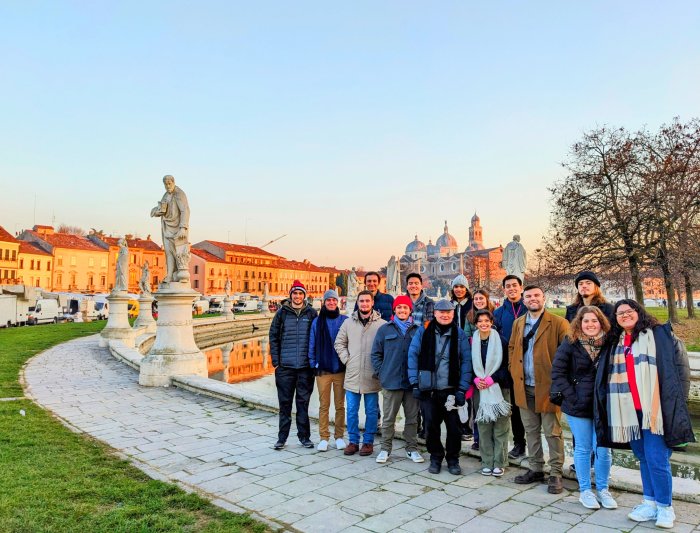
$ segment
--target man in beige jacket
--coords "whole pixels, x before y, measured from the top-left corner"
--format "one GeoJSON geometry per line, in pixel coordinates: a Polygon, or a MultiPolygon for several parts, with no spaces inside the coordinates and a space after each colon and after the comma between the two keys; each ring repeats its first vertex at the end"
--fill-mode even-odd
{"type": "Polygon", "coordinates": [[[357,303],[358,309],[342,325],[335,340],[334,347],[342,363],[346,365],[344,387],[346,392],[347,429],[350,442],[344,451],[344,455],[352,455],[359,452],[362,457],[373,454],[373,446],[378,420],[378,394],[381,389],[380,383],[374,372],[371,360],[372,346],[378,330],[386,321],[382,319],[380,313],[373,309],[374,300],[371,292],[366,290],[358,294],[357,303]],[[360,438],[359,429],[359,407],[361,399],[364,403],[365,415],[365,426],[362,447],[359,447],[360,438]]]}

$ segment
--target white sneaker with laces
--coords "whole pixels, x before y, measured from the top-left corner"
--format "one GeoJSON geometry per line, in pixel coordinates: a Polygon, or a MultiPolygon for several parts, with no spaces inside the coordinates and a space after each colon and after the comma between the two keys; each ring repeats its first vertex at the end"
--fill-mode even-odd
{"type": "Polygon", "coordinates": [[[489,467],[485,467],[480,470],[480,474],[484,476],[491,476],[492,474],[492,469],[488,468],[489,467]]]}
{"type": "Polygon", "coordinates": [[[337,438],[335,442],[337,450],[341,450],[345,449],[346,445],[345,441],[341,438],[337,438]]]}
{"type": "Polygon", "coordinates": [[[599,509],[600,505],[593,492],[589,489],[581,492],[579,499],[580,503],[585,507],[589,509],[599,509]]]}
{"type": "Polygon", "coordinates": [[[386,463],[388,459],[389,455],[389,452],[383,450],[377,455],[376,459],[376,463],[386,463]]]}
{"type": "Polygon", "coordinates": [[[496,468],[493,468],[491,475],[495,477],[501,477],[503,476],[505,471],[504,469],[499,467],[494,467],[496,468]]]}
{"type": "Polygon", "coordinates": [[[672,506],[668,506],[664,507],[660,506],[657,506],[657,518],[655,523],[656,527],[669,529],[673,527],[676,516],[672,506]]]}
{"type": "Polygon", "coordinates": [[[611,494],[608,489],[603,489],[598,492],[598,500],[604,508],[609,509],[615,509],[619,506],[611,494]]]}
{"type": "Polygon", "coordinates": [[[317,446],[317,450],[320,451],[324,452],[328,450],[328,441],[326,440],[321,440],[317,446]]]}
{"type": "Polygon", "coordinates": [[[424,461],[424,457],[417,451],[413,451],[409,452],[406,452],[406,454],[407,458],[412,460],[415,463],[423,463],[424,461]]]}
{"type": "Polygon", "coordinates": [[[634,521],[638,522],[642,522],[654,520],[657,518],[657,508],[656,503],[648,500],[644,500],[642,504],[638,505],[628,514],[628,518],[634,521]]]}

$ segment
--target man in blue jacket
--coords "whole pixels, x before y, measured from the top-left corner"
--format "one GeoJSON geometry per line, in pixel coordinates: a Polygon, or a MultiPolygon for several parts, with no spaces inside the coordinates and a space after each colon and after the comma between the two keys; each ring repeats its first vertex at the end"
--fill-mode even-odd
{"type": "Polygon", "coordinates": [[[379,276],[378,272],[367,272],[364,278],[365,288],[373,294],[374,304],[373,308],[380,313],[382,319],[386,321],[390,321],[393,311],[393,302],[394,298],[390,295],[379,291],[380,276],[379,276]]]}
{"type": "Polygon", "coordinates": [[[297,434],[301,445],[307,448],[314,448],[310,438],[310,427],[308,408],[314,385],[314,373],[309,364],[309,336],[312,323],[317,315],[316,311],[305,302],[306,289],[300,281],[294,280],[290,293],[290,298],[283,301],[281,307],[276,313],[271,324],[269,334],[272,365],[275,369],[275,381],[278,393],[279,409],[279,434],[274,449],[280,450],[284,447],[291,428],[291,420],[292,402],[296,400],[296,418],[297,434]]]}
{"type": "Polygon", "coordinates": [[[466,392],[471,384],[473,377],[470,345],[464,332],[454,322],[454,307],[448,300],[439,300],[434,307],[434,319],[430,321],[426,329],[421,329],[414,335],[409,349],[408,368],[409,381],[413,388],[414,397],[419,398],[424,412],[426,432],[426,443],[430,457],[429,472],[435,474],[440,472],[443,459],[446,459],[449,473],[460,476],[459,458],[461,449],[461,437],[460,420],[457,410],[451,407],[464,405],[466,392]],[[444,422],[447,430],[446,445],[442,445],[440,425],[444,422]]]}
{"type": "Polygon", "coordinates": [[[324,293],[322,306],[319,317],[313,320],[309,341],[309,360],[310,366],[315,372],[319,398],[319,427],[320,441],[317,447],[317,451],[327,451],[330,437],[329,424],[329,414],[332,388],[335,413],[334,432],[336,448],[341,451],[346,446],[343,438],[345,430],[345,391],[344,387],[345,371],[345,366],[340,360],[334,346],[336,338],[342,324],[348,317],[341,314],[338,306],[339,296],[335,290],[329,289],[324,293]]]}
{"type": "MultiPolygon", "coordinates": [[[[504,277],[502,284],[506,298],[501,305],[494,312],[495,323],[494,327],[507,342],[509,342],[515,320],[526,313],[527,309],[523,302],[522,295],[523,291],[522,282],[517,276],[511,274],[504,277]]],[[[511,423],[514,445],[507,456],[513,459],[517,459],[525,456],[526,448],[525,430],[521,419],[520,410],[515,402],[514,393],[514,388],[510,387],[512,408],[511,417],[511,423]]]]}

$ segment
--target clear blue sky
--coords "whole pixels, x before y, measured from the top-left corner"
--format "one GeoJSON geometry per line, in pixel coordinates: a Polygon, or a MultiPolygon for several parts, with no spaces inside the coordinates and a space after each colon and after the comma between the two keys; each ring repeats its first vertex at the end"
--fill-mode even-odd
{"type": "Polygon", "coordinates": [[[191,242],[207,239],[244,243],[261,244],[285,233],[289,235],[267,249],[291,258],[341,266],[379,267],[393,254],[399,255],[416,232],[423,241],[440,236],[445,217],[461,248],[466,246],[468,222],[475,209],[481,217],[486,245],[506,244],[516,232],[530,251],[538,246],[549,217],[547,186],[563,175],[559,164],[583,131],[602,124],[655,128],[675,117],[700,117],[700,3],[635,1],[543,2],[401,2],[5,2],[0,8],[0,96],[3,112],[0,135],[0,224],[12,232],[33,225],[36,194],[36,224],[64,223],[113,232],[159,235],[158,221],[147,216],[163,192],[161,177],[170,172],[191,199],[191,242]]]}

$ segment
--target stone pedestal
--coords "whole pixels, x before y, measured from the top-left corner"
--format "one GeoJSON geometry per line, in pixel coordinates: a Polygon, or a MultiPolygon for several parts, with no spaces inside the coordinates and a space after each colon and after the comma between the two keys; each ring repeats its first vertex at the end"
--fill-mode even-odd
{"type": "Polygon", "coordinates": [[[197,346],[194,339],[192,323],[192,305],[195,299],[199,297],[199,293],[191,289],[188,283],[171,282],[162,285],[155,295],[158,301],[159,316],[156,325],[156,337],[153,345],[141,364],[139,380],[139,384],[145,386],[169,386],[173,375],[193,375],[208,377],[206,357],[197,346]]]}
{"type": "Polygon", "coordinates": [[[234,314],[232,310],[232,302],[228,296],[226,296],[223,301],[222,310],[222,316],[231,321],[234,317],[234,314]]]}
{"type": "Polygon", "coordinates": [[[142,294],[138,300],[139,302],[139,313],[133,327],[145,327],[147,333],[152,333],[156,331],[156,322],[153,317],[152,310],[153,296],[142,294]]]}
{"type": "Polygon", "coordinates": [[[129,297],[126,292],[113,292],[106,298],[109,303],[109,307],[110,311],[106,326],[102,331],[99,346],[105,348],[110,340],[120,340],[129,346],[133,346],[133,332],[128,320],[128,307],[129,297]]]}

